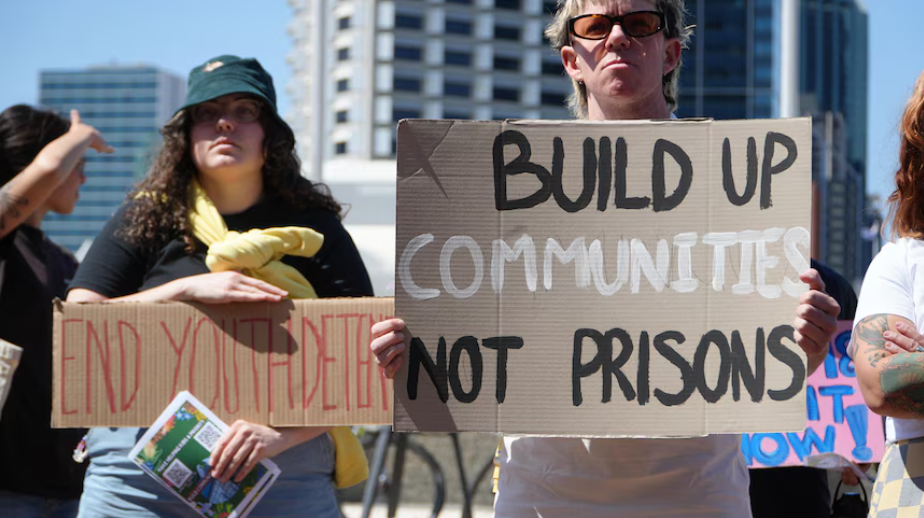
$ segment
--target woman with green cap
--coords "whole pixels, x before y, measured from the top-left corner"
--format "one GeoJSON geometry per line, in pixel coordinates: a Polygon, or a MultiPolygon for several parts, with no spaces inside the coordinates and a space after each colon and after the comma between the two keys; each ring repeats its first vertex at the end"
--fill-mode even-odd
{"type": "MultiPolygon", "coordinates": [[[[272,78],[256,60],[224,55],[211,60],[190,71],[186,103],[161,130],[165,141],[149,172],[97,238],[71,284],[67,301],[149,301],[182,300],[206,303],[277,302],[285,298],[372,296],[371,284],[357,249],[339,221],[340,206],[325,189],[301,177],[292,129],[278,116],[272,78]],[[282,257],[281,261],[256,261],[254,255],[282,257]]],[[[357,483],[366,477],[365,457],[347,428],[274,428],[238,420],[216,445],[210,458],[211,474],[223,483],[238,481],[262,458],[272,457],[281,469],[281,476],[257,505],[256,516],[340,517],[333,487],[357,483]]],[[[91,429],[85,445],[90,459],[78,516],[197,516],[193,511],[129,461],[126,454],[144,431],[137,429],[91,429]]]]}

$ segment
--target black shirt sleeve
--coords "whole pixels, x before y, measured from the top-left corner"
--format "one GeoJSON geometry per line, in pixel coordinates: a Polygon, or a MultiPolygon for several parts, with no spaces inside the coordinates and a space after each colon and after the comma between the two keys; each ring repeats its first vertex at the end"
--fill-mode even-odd
{"type": "Polygon", "coordinates": [[[831,268],[819,262],[812,260],[810,265],[817,270],[825,284],[826,292],[837,301],[841,308],[840,314],[838,316],[838,320],[853,320],[855,315],[858,300],[855,291],[849,282],[840,274],[831,268]]]}
{"type": "Polygon", "coordinates": [[[83,288],[110,298],[120,297],[136,293],[142,284],[147,268],[146,260],[140,250],[115,235],[123,223],[124,207],[110,219],[95,239],[90,249],[78,269],[75,276],[68,289],[83,288]]]}
{"type": "Polygon", "coordinates": [[[0,238],[0,261],[3,261],[7,259],[12,249],[15,238],[18,228],[13,230],[4,237],[0,238]]]}
{"type": "Polygon", "coordinates": [[[315,230],[323,234],[324,242],[320,250],[312,259],[307,272],[302,272],[312,285],[319,297],[354,297],[373,296],[372,285],[363,261],[349,234],[335,215],[326,213],[315,222],[315,230]]]}

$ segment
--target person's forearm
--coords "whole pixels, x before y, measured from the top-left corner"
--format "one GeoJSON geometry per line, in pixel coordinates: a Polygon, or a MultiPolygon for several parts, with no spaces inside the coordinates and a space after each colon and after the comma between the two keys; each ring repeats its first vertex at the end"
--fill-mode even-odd
{"type": "Polygon", "coordinates": [[[882,395],[883,403],[876,413],[892,417],[918,419],[924,418],[924,353],[901,353],[886,358],[880,363],[878,371],[878,382],[882,395]]]}
{"type": "Polygon", "coordinates": [[[121,297],[110,299],[110,302],[148,302],[171,301],[185,300],[187,298],[185,288],[181,278],[156,287],[129,295],[121,297]]]}
{"type": "Polygon", "coordinates": [[[67,302],[150,302],[180,300],[184,300],[186,296],[186,291],[183,283],[183,279],[178,279],[168,283],[140,292],[125,296],[114,298],[110,298],[102,295],[91,290],[77,288],[69,291],[67,298],[67,302]]]}
{"type": "Polygon", "coordinates": [[[924,418],[924,353],[891,354],[886,348],[887,335],[895,330],[900,322],[912,326],[911,320],[891,314],[874,314],[862,319],[855,325],[847,352],[854,362],[857,380],[867,405],[877,414],[891,417],[915,419],[924,418]]]}
{"type": "Polygon", "coordinates": [[[46,174],[53,175],[59,183],[69,176],[86,152],[91,137],[90,133],[83,131],[71,131],[56,139],[43,148],[36,157],[34,163],[40,167],[46,174]]]}

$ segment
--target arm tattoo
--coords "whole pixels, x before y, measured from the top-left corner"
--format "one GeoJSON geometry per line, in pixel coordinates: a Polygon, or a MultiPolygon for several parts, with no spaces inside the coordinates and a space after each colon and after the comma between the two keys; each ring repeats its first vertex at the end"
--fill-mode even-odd
{"type": "Polygon", "coordinates": [[[897,322],[897,317],[886,314],[876,314],[863,319],[856,325],[847,353],[854,358],[860,358],[863,354],[871,367],[878,370],[879,387],[886,401],[891,407],[924,418],[924,355],[916,353],[907,353],[891,354],[885,348],[886,340],[882,334],[889,330],[889,325],[897,322]]]}
{"type": "Polygon", "coordinates": [[[7,187],[3,187],[0,191],[0,231],[5,230],[7,225],[6,217],[19,218],[21,217],[20,207],[26,207],[29,203],[28,199],[10,193],[7,187]]]}
{"type": "Polygon", "coordinates": [[[886,340],[883,336],[883,333],[888,330],[888,314],[876,314],[863,319],[855,327],[848,350],[848,355],[855,359],[858,354],[864,353],[867,354],[867,359],[872,367],[876,368],[881,360],[888,356],[885,346],[886,340]],[[865,342],[864,351],[860,351],[861,345],[858,340],[865,342]]]}
{"type": "Polygon", "coordinates": [[[924,357],[919,354],[898,354],[891,358],[880,375],[880,384],[887,401],[896,408],[924,418],[924,357]]]}

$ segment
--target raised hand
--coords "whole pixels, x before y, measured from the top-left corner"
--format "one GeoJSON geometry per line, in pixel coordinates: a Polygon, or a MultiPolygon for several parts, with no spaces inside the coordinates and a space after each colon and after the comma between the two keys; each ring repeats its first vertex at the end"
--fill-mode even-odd
{"type": "Polygon", "coordinates": [[[72,109],[70,113],[70,119],[71,123],[69,133],[77,135],[83,138],[87,139],[87,146],[101,153],[114,153],[114,148],[107,143],[100,132],[93,127],[82,123],[78,110],[72,109]]]}

